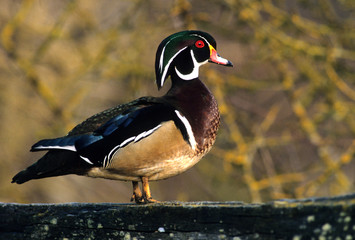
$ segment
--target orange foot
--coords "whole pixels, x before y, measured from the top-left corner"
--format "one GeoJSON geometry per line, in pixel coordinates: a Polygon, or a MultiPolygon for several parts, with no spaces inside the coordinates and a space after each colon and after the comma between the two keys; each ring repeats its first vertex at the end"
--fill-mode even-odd
{"type": "Polygon", "coordinates": [[[143,194],[140,189],[137,181],[132,181],[133,187],[133,194],[131,198],[131,201],[135,201],[138,204],[157,203],[159,203],[159,201],[152,198],[147,177],[142,177],[142,180],[143,194]]]}

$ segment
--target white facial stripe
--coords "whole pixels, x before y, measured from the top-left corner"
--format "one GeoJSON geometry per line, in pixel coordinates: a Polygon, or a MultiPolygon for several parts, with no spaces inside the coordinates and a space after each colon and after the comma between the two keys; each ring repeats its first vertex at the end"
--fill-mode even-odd
{"type": "MultiPolygon", "coordinates": [[[[165,49],[168,44],[174,39],[177,37],[178,36],[174,37],[168,41],[165,45],[163,49],[160,57],[159,66],[160,72],[162,72],[163,68],[163,62],[165,49]]],[[[164,83],[164,80],[163,81],[164,83]]]]}
{"type": "Polygon", "coordinates": [[[176,115],[177,115],[184,125],[186,130],[188,134],[189,139],[189,143],[192,149],[195,150],[196,150],[196,148],[197,144],[195,139],[194,136],[191,125],[190,124],[186,118],[187,117],[182,116],[180,112],[177,110],[175,110],[176,115]]]}
{"type": "Polygon", "coordinates": [[[207,40],[207,39],[203,37],[200,35],[196,34],[192,34],[193,36],[197,36],[205,40],[208,44],[212,46],[207,40]]]}
{"type": "Polygon", "coordinates": [[[167,72],[171,63],[178,54],[182,51],[187,48],[187,46],[181,49],[169,60],[164,69],[164,71],[160,80],[161,80],[160,85],[162,87],[164,83],[166,74],[167,74],[167,72]]]}
{"type": "Polygon", "coordinates": [[[205,61],[200,63],[198,62],[197,61],[192,50],[190,50],[190,53],[193,61],[193,65],[194,65],[193,69],[191,73],[185,75],[179,72],[177,68],[175,66],[175,70],[177,74],[181,79],[186,80],[191,80],[197,78],[198,78],[199,72],[199,67],[204,64],[208,62],[208,60],[205,61]]]}
{"type": "Polygon", "coordinates": [[[120,144],[116,146],[110,151],[108,155],[105,156],[103,164],[103,167],[107,167],[111,160],[117,152],[118,149],[123,147],[130,143],[131,141],[136,142],[148,136],[161,127],[161,124],[160,124],[155,127],[147,131],[143,132],[136,136],[133,136],[127,139],[120,144]]]}
{"type": "Polygon", "coordinates": [[[191,36],[196,36],[200,38],[201,38],[207,42],[205,43],[207,43],[211,45],[207,40],[206,38],[202,37],[202,36],[195,33],[196,34],[191,34],[191,36]]]}
{"type": "MultiPolygon", "coordinates": [[[[165,45],[162,51],[160,58],[159,65],[159,69],[161,73],[163,69],[163,62],[164,56],[163,58],[165,50],[166,46],[167,45],[165,45]]],[[[170,42],[169,40],[168,44],[170,42]]]]}
{"type": "Polygon", "coordinates": [[[36,147],[33,149],[40,150],[44,150],[49,149],[47,150],[56,149],[67,150],[76,152],[76,150],[75,146],[70,145],[66,146],[41,146],[41,145],[36,147]]]}
{"type": "Polygon", "coordinates": [[[87,158],[80,155],[80,159],[81,158],[88,163],[92,165],[94,164],[87,158]]]}

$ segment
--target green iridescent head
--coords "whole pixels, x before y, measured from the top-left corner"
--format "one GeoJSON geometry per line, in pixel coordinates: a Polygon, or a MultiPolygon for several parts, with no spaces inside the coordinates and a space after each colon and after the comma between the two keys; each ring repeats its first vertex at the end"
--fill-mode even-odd
{"type": "Polygon", "coordinates": [[[166,79],[172,74],[177,74],[182,80],[191,80],[198,77],[199,67],[207,62],[211,62],[227,66],[232,66],[231,62],[219,56],[216,50],[216,42],[212,36],[207,33],[200,31],[183,31],[171,35],[162,41],[157,50],[155,66],[156,74],[156,83],[159,89],[163,86],[166,79]]]}

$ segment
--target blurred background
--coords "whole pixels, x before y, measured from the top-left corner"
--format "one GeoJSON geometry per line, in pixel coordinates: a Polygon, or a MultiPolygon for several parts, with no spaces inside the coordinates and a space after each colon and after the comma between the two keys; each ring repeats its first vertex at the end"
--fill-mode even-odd
{"type": "Polygon", "coordinates": [[[202,67],[200,77],[216,96],[220,107],[222,122],[215,146],[196,166],[181,175],[165,180],[151,183],[153,197],[160,200],[199,201],[203,200],[260,202],[283,198],[298,198],[347,194],[355,191],[355,6],[355,1],[335,0],[316,1],[294,0],[285,1],[221,0],[175,0],[67,1],[1,0],[0,16],[0,201],[25,203],[40,202],[129,202],[132,183],[100,179],[93,179],[72,175],[31,181],[21,185],[10,184],[11,178],[19,171],[36,161],[44,153],[29,153],[30,146],[41,139],[63,136],[74,126],[97,112],[146,95],[161,96],[169,89],[169,83],[159,92],[156,87],[154,70],[155,52],[162,39],[175,32],[187,29],[199,29],[210,33],[216,39],[218,54],[234,62],[234,69],[208,64],[202,67]]]}

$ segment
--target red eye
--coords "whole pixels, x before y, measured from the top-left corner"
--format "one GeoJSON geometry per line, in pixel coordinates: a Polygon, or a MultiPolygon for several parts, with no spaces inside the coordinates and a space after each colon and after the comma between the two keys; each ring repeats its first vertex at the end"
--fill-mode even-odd
{"type": "Polygon", "coordinates": [[[196,40],[195,46],[198,48],[202,48],[206,45],[205,44],[202,40],[198,40],[197,42],[196,40]]]}

